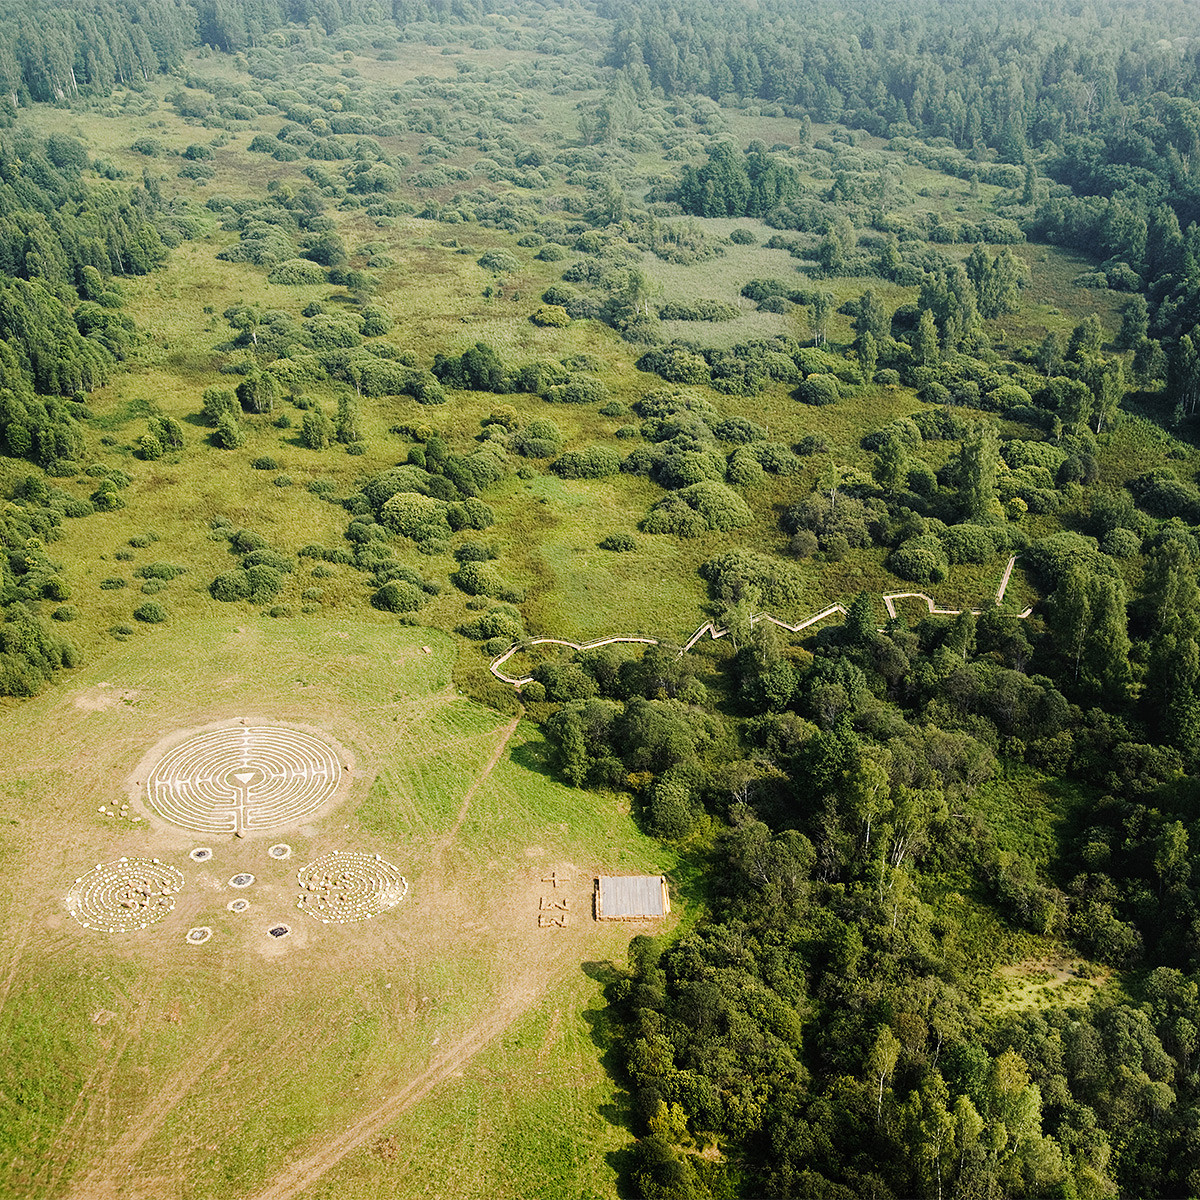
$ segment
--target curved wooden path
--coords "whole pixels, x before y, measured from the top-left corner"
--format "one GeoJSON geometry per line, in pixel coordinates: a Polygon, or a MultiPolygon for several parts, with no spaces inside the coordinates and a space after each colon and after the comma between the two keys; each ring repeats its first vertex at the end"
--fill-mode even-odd
{"type": "MultiPolygon", "coordinates": [[[[489,668],[492,674],[503,682],[519,688],[533,681],[533,676],[514,677],[503,672],[502,667],[518,651],[546,644],[562,646],[581,651],[616,643],[660,644],[660,639],[644,636],[621,636],[617,635],[582,643],[548,637],[539,637],[516,642],[491,661],[489,668]]],[[[837,613],[845,616],[848,610],[839,603],[835,603],[793,625],[767,613],[754,614],[750,619],[751,627],[761,621],[766,621],[791,633],[798,633],[837,613]]],[[[931,615],[958,615],[967,611],[980,616],[981,608],[959,609],[938,607],[932,597],[922,592],[884,593],[881,597],[890,619],[896,617],[895,601],[907,599],[918,599],[924,602],[931,615]]],[[[680,655],[688,652],[706,635],[715,641],[729,634],[728,628],[720,629],[712,621],[701,625],[680,648],[680,655]]],[[[1008,561],[994,601],[997,606],[1002,602],[1016,562],[1015,554],[1008,561]]],[[[1028,618],[1032,612],[1031,606],[1017,615],[1018,619],[1028,618]]]]}

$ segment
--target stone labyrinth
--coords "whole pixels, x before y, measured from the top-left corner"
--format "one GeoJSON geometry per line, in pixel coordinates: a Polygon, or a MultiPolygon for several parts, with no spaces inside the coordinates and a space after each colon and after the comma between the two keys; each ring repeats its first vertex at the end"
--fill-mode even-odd
{"type": "Polygon", "coordinates": [[[319,858],[298,872],[298,882],[303,892],[296,905],[308,915],[327,923],[345,923],[365,920],[397,906],[407,895],[408,883],[397,868],[376,854],[334,851],[319,858]]]}
{"type": "Polygon", "coordinates": [[[122,858],[118,861],[97,865],[95,869],[77,880],[66,897],[67,907],[75,919],[86,928],[116,933],[142,929],[161,920],[175,908],[175,896],[183,887],[184,877],[178,870],[157,861],[138,858],[122,858]]]}
{"type": "Polygon", "coordinates": [[[322,806],[336,793],[341,777],[341,764],[332,747],[312,734],[275,726],[232,726],[197,734],[167,752],[151,770],[146,786],[147,801],[158,814],[175,825],[197,832],[238,834],[270,830],[294,824],[322,806]]]}

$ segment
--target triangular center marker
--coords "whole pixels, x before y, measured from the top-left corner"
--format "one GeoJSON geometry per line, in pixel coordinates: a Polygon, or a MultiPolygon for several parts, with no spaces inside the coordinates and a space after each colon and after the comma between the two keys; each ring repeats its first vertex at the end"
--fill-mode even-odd
{"type": "Polygon", "coordinates": [[[241,784],[246,784],[254,778],[255,772],[237,772],[234,776],[241,784]]]}

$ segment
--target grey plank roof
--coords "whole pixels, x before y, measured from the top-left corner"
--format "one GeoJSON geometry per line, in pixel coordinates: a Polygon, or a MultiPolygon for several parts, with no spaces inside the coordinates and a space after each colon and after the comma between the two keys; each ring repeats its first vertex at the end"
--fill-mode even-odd
{"type": "Polygon", "coordinates": [[[664,917],[668,911],[665,899],[665,881],[661,875],[643,876],[599,877],[598,916],[603,919],[629,919],[643,917],[664,917]]]}

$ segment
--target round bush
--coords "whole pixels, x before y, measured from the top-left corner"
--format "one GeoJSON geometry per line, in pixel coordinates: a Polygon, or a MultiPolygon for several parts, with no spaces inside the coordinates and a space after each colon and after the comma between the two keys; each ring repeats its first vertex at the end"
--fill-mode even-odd
{"type": "Polygon", "coordinates": [[[427,599],[426,594],[418,587],[411,583],[400,580],[392,580],[385,584],[373,594],[372,603],[375,607],[395,613],[415,611],[424,605],[427,599]]]}
{"type": "Polygon", "coordinates": [[[591,446],[584,450],[566,452],[551,464],[551,470],[562,478],[571,479],[590,479],[607,477],[617,474],[620,469],[621,460],[616,451],[604,446],[591,446]]]}
{"type": "Polygon", "coordinates": [[[756,243],[757,239],[754,233],[748,229],[739,227],[734,229],[729,236],[730,242],[736,245],[752,245],[756,243]]]}
{"type": "Polygon", "coordinates": [[[280,474],[273,481],[276,487],[284,488],[293,486],[295,481],[290,475],[284,474],[280,474]]]}
{"type": "Polygon", "coordinates": [[[255,457],[251,462],[251,467],[256,470],[275,470],[279,469],[279,463],[274,457],[267,455],[255,457]]]}
{"type": "Polygon", "coordinates": [[[210,593],[214,599],[223,602],[231,602],[248,598],[250,594],[250,584],[247,572],[241,568],[218,575],[211,583],[209,587],[210,593]]]}
{"type": "Polygon", "coordinates": [[[637,549],[636,539],[630,533],[614,533],[605,537],[599,544],[599,548],[609,551],[618,552],[631,552],[637,549]]]}
{"type": "Polygon", "coordinates": [[[68,605],[61,605],[55,609],[51,615],[54,620],[64,623],[74,621],[77,616],[77,611],[74,606],[68,605]]]}
{"type": "Polygon", "coordinates": [[[797,388],[796,395],[799,400],[812,406],[822,406],[834,403],[838,400],[840,394],[838,380],[834,375],[817,373],[808,376],[797,388]]]}
{"type": "Polygon", "coordinates": [[[319,285],[326,281],[326,271],[316,263],[303,259],[289,259],[278,264],[267,276],[269,282],[280,285],[291,286],[319,285]]]}
{"type": "Polygon", "coordinates": [[[247,553],[268,547],[268,542],[265,537],[252,530],[240,529],[233,534],[230,539],[232,545],[239,553],[247,553]]]}
{"type": "Polygon", "coordinates": [[[531,322],[538,326],[563,328],[571,324],[571,317],[565,308],[559,305],[545,304],[534,311],[530,318],[531,322]]]}
{"type": "Polygon", "coordinates": [[[136,608],[133,613],[134,618],[145,623],[161,623],[167,619],[167,613],[165,609],[159,602],[151,600],[145,602],[136,608]]]}
{"type": "Polygon", "coordinates": [[[1133,531],[1122,527],[1118,527],[1111,530],[1106,534],[1101,542],[1101,549],[1104,553],[1116,558],[1132,558],[1141,552],[1142,538],[1133,531]]]}
{"type": "Polygon", "coordinates": [[[801,529],[791,537],[789,544],[789,550],[794,556],[801,559],[810,557],[817,552],[819,545],[816,535],[807,529],[801,529]]]}
{"type": "Polygon", "coordinates": [[[122,578],[109,578],[101,581],[99,586],[101,590],[118,590],[126,587],[128,581],[122,578]]]}
{"type": "Polygon", "coordinates": [[[743,448],[738,448],[729,459],[726,475],[728,482],[736,486],[749,486],[760,483],[765,479],[765,473],[761,464],[752,452],[743,448]]]}
{"type": "Polygon", "coordinates": [[[946,528],[939,537],[952,564],[981,564],[988,561],[1008,545],[1003,530],[976,525],[964,524],[946,528]]]}
{"type": "Polygon", "coordinates": [[[521,688],[520,694],[523,700],[528,703],[540,703],[545,701],[546,697],[546,690],[544,685],[540,681],[533,680],[521,688]]]}
{"type": "Polygon", "coordinates": [[[163,579],[151,578],[144,581],[140,589],[143,595],[154,595],[166,589],[168,585],[163,579]]]}
{"type": "Polygon", "coordinates": [[[929,534],[906,540],[890,554],[887,564],[890,570],[901,578],[918,583],[935,583],[946,579],[948,564],[946,553],[940,541],[929,534]]]}
{"type": "Polygon", "coordinates": [[[268,616],[275,618],[285,618],[292,616],[290,607],[286,605],[274,605],[268,611],[268,616]]]}

